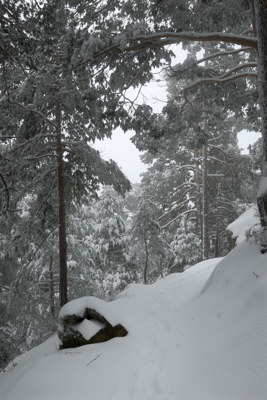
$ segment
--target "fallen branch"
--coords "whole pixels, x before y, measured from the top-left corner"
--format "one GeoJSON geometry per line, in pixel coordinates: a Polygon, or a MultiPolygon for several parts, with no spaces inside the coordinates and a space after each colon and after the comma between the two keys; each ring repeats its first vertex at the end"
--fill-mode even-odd
{"type": "Polygon", "coordinates": [[[85,365],[87,366],[94,362],[95,360],[101,356],[101,354],[98,355],[87,364],[85,365]]]}

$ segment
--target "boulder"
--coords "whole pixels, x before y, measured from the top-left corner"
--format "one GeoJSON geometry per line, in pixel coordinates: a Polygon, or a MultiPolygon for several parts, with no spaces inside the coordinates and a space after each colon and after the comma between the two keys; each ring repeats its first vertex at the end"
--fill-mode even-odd
{"type": "MultiPolygon", "coordinates": [[[[127,336],[128,332],[121,323],[113,325],[107,318],[107,303],[102,300],[91,297],[78,299],[65,305],[60,312],[59,319],[60,324],[59,326],[58,335],[61,342],[60,349],[77,347],[90,344],[104,342],[116,337],[122,337],[127,336]],[[98,305],[101,311],[99,311],[89,306],[87,306],[91,303],[98,305]],[[104,317],[102,310],[106,311],[104,317]],[[73,312],[70,314],[67,312],[69,311],[73,312]]],[[[112,315],[112,316],[114,320],[114,315],[112,315]]]]}

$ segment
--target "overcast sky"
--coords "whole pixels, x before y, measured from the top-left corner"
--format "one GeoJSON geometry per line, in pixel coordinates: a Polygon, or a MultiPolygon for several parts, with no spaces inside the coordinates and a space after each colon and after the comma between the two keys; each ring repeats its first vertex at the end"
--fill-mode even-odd
{"type": "Polygon", "coordinates": [[[113,134],[112,139],[106,139],[103,141],[97,141],[94,147],[100,151],[102,157],[106,160],[113,159],[132,183],[139,183],[141,179],[139,174],[145,171],[146,167],[140,160],[140,153],[130,140],[130,133],[124,133],[120,130],[116,130],[113,134]]]}
{"type": "MultiPolygon", "coordinates": [[[[102,158],[107,160],[112,159],[120,166],[122,170],[132,183],[137,183],[141,181],[140,173],[145,171],[146,167],[140,160],[140,153],[133,144],[130,139],[132,134],[130,132],[124,133],[118,128],[113,134],[112,139],[106,139],[102,141],[97,140],[94,146],[96,148],[101,152],[102,158]]],[[[163,78],[156,71],[155,76],[155,81],[142,88],[141,93],[138,98],[138,104],[144,103],[148,104],[153,108],[155,112],[160,112],[162,109],[166,100],[166,86],[164,80],[158,82],[156,81],[163,78]]],[[[135,99],[138,91],[129,90],[127,93],[127,97],[133,100],[135,99]]],[[[181,62],[182,58],[176,62],[181,62]]]]}

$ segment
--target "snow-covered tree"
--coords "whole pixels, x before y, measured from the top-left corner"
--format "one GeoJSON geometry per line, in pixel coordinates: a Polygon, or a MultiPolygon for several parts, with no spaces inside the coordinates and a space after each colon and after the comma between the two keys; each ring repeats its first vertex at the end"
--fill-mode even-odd
{"type": "MultiPolygon", "coordinates": [[[[1,187],[8,197],[5,207],[16,209],[17,202],[29,193],[33,195],[31,215],[40,218],[40,224],[50,225],[50,230],[57,224],[59,228],[60,300],[63,305],[67,300],[67,233],[66,216],[68,203],[72,200],[78,202],[83,194],[95,191],[100,183],[112,184],[117,190],[123,192],[131,186],[115,163],[102,160],[98,152],[89,145],[97,137],[103,137],[112,133],[112,128],[119,124],[114,113],[119,96],[114,90],[109,89],[99,70],[89,62],[81,63],[82,59],[90,57],[91,52],[97,45],[97,41],[88,31],[90,24],[95,25],[101,16],[95,15],[90,19],[86,19],[86,28],[80,24],[84,11],[69,1],[51,1],[32,4],[26,19],[31,30],[26,32],[28,43],[27,53],[24,47],[19,48],[16,58],[9,56],[4,61],[6,65],[2,69],[3,80],[1,90],[3,112],[8,120],[2,127],[1,135],[6,143],[2,150],[1,165],[1,187]],[[17,71],[14,78],[6,72],[6,68],[10,66],[17,71]],[[13,134],[10,138],[10,129],[13,134]],[[22,59],[19,52],[23,53],[22,59]]],[[[13,25],[7,4],[3,11],[6,25],[13,25]]],[[[18,6],[16,11],[19,15],[24,9],[18,6]]]]}
{"type": "Polygon", "coordinates": [[[266,30],[267,18],[266,8],[267,9],[266,1],[258,0],[254,0],[255,14],[255,23],[258,39],[258,75],[259,97],[262,125],[263,152],[262,163],[262,177],[257,196],[258,206],[260,214],[261,222],[263,229],[262,248],[262,252],[267,252],[267,191],[266,187],[267,175],[267,65],[266,61],[267,57],[267,34],[266,30]]]}
{"type": "Polygon", "coordinates": [[[200,239],[198,235],[193,231],[196,231],[195,225],[191,222],[184,219],[182,219],[174,237],[170,244],[170,248],[174,255],[175,256],[173,264],[170,269],[171,272],[182,272],[187,266],[193,265],[202,260],[202,244],[200,239]]]}
{"type": "Polygon", "coordinates": [[[139,208],[133,220],[133,224],[131,238],[131,259],[133,263],[142,267],[143,281],[145,284],[150,283],[160,276],[162,276],[168,267],[168,262],[169,250],[168,245],[163,236],[160,229],[160,226],[157,221],[158,209],[155,203],[149,197],[142,196],[139,200],[139,208]]]}
{"type": "Polygon", "coordinates": [[[126,229],[126,216],[123,199],[116,195],[113,189],[109,187],[105,187],[102,192],[99,201],[95,203],[94,211],[95,215],[94,222],[94,241],[97,248],[97,267],[104,271],[113,270],[119,265],[123,266],[126,262],[125,257],[125,252],[129,238],[126,229]]]}

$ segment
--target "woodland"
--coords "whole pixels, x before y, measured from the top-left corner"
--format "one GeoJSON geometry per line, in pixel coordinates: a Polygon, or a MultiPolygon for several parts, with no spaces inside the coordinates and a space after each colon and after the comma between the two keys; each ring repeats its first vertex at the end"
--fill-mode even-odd
{"type": "Polygon", "coordinates": [[[200,261],[224,256],[236,245],[226,227],[245,210],[257,203],[261,226],[257,233],[259,251],[266,252],[267,233],[267,0],[243,0],[236,2],[228,0],[57,0],[15,1],[3,0],[0,5],[0,282],[0,359],[2,368],[15,356],[42,342],[56,330],[59,309],[70,300],[87,295],[111,300],[131,283],[151,284],[159,278],[174,272],[182,272],[200,261]],[[142,153],[142,160],[148,166],[140,184],[131,184],[114,161],[105,161],[93,146],[96,139],[110,138],[118,126],[127,134],[133,131],[132,141],[142,153]],[[156,69],[161,71],[160,78],[167,84],[168,96],[160,114],[142,100],[142,87],[160,76],[153,73],[156,69]],[[238,146],[237,135],[241,130],[262,132],[262,136],[244,155],[238,146]],[[174,48],[179,45],[188,53],[184,63],[174,63],[174,48]],[[127,95],[132,87],[137,94],[134,100],[127,95]]]}

